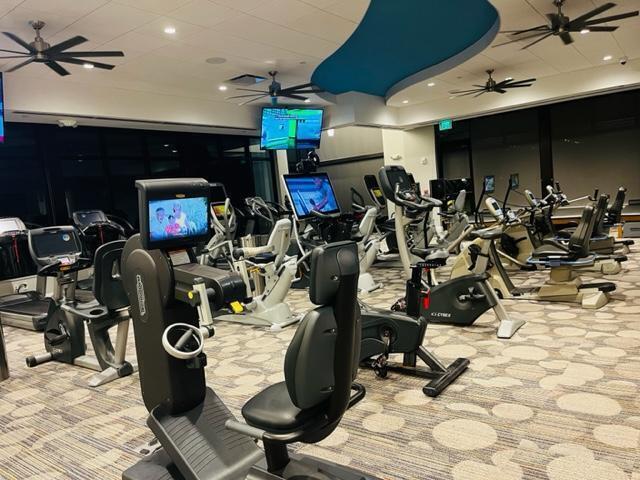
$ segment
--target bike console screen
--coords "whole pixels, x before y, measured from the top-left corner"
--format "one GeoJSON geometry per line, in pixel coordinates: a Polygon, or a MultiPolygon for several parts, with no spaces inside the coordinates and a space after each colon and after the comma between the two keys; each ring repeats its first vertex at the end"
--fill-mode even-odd
{"type": "Polygon", "coordinates": [[[148,205],[149,213],[149,237],[152,243],[173,238],[198,237],[206,234],[208,230],[208,197],[197,197],[195,198],[178,198],[151,200],[148,205]]]}
{"type": "Polygon", "coordinates": [[[298,220],[302,220],[307,219],[313,216],[313,211],[331,215],[340,213],[340,209],[330,179],[326,173],[315,173],[311,174],[288,174],[283,176],[288,195],[293,205],[295,214],[298,220]]]}

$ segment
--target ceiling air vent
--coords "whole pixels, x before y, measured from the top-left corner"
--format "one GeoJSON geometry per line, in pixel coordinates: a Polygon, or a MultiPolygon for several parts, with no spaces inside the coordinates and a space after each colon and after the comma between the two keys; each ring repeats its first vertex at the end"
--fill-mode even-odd
{"type": "Polygon", "coordinates": [[[267,79],[265,77],[249,74],[242,74],[244,75],[237,76],[230,79],[223,83],[230,85],[237,86],[248,86],[255,85],[267,79]]]}

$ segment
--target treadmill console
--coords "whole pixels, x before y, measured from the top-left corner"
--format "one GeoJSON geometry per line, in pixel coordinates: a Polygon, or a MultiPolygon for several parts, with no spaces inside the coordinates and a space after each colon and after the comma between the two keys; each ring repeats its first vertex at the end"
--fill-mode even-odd
{"type": "Polygon", "coordinates": [[[491,214],[496,220],[501,221],[504,219],[504,214],[498,202],[492,197],[488,197],[485,202],[488,209],[491,214]]]}
{"type": "Polygon", "coordinates": [[[29,247],[33,258],[39,266],[44,266],[56,263],[63,263],[67,265],[77,262],[82,253],[82,245],[76,228],[71,226],[57,226],[29,230],[29,247]]]}

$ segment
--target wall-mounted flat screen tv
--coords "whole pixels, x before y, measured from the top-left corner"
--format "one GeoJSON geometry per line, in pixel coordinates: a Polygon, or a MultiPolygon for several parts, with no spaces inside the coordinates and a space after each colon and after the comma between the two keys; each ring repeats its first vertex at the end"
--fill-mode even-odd
{"type": "Polygon", "coordinates": [[[288,149],[314,149],[319,148],[321,135],[323,115],[323,109],[302,108],[267,107],[262,109],[261,136],[261,148],[269,150],[288,149]]]}

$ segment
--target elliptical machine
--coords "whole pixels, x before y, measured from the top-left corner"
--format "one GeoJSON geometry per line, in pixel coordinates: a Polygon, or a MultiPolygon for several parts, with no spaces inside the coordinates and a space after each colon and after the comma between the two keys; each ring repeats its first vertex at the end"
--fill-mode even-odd
{"type": "Polygon", "coordinates": [[[299,454],[289,454],[287,445],[294,442],[315,443],[325,438],[335,430],[346,410],[365,397],[364,387],[354,383],[357,367],[360,325],[356,300],[358,267],[356,247],[351,241],[320,247],[312,255],[311,301],[318,306],[307,314],[301,322],[286,353],[284,381],[270,386],[253,397],[241,409],[246,423],[238,422],[217,394],[206,385],[204,369],[207,358],[203,351],[204,340],[213,336],[212,312],[244,294],[244,284],[236,274],[197,264],[191,247],[206,240],[206,234],[172,239],[168,242],[154,242],[149,234],[148,204],[155,199],[189,200],[207,195],[207,183],[203,178],[135,182],[139,192],[141,233],[128,240],[124,253],[126,289],[131,302],[143,400],[150,413],[147,422],[162,447],[123,473],[123,480],[203,480],[207,479],[296,480],[378,480],[374,477],[348,467],[299,454]],[[258,439],[263,441],[264,451],[255,444],[258,439]]]}
{"type": "Polygon", "coordinates": [[[129,323],[129,304],[120,279],[120,258],[125,242],[121,240],[107,243],[97,248],[94,261],[82,257],[82,248],[76,228],[69,226],[47,228],[31,231],[30,235],[39,237],[37,244],[30,238],[30,245],[35,257],[45,257],[49,251],[60,251],[63,244],[66,248],[66,255],[40,269],[38,275],[42,277],[54,277],[56,281],[54,296],[61,301],[51,303],[44,332],[45,354],[28,356],[26,360],[27,367],[33,367],[52,361],[70,364],[97,371],[88,381],[89,387],[97,387],[133,373],[137,366],[125,360],[129,323]],[[95,274],[93,292],[96,300],[88,303],[78,303],[75,298],[78,272],[91,267],[93,263],[95,274]],[[94,356],[86,355],[85,324],[91,340],[94,356]],[[116,325],[117,329],[115,346],[111,341],[109,330],[116,325]]]}
{"type": "MultiPolygon", "coordinates": [[[[200,263],[204,265],[217,265],[223,261],[227,267],[241,275],[245,283],[245,296],[230,306],[233,313],[216,315],[216,319],[258,326],[266,326],[275,331],[298,322],[299,318],[293,314],[285,299],[297,272],[297,259],[286,255],[290,242],[292,223],[288,218],[281,218],[274,222],[266,246],[241,246],[236,248],[231,230],[235,225],[235,211],[228,198],[222,203],[214,203],[210,204],[214,234],[200,257],[200,263]],[[252,274],[264,282],[264,287],[257,290],[252,274]]],[[[252,207],[257,210],[268,208],[265,202],[253,197],[252,207]]],[[[253,212],[264,216],[263,212],[253,212]]]]}
{"type": "MultiPolygon", "coordinates": [[[[426,214],[433,208],[430,199],[422,197],[413,187],[408,174],[402,166],[384,166],[379,171],[380,184],[386,197],[395,205],[395,216],[397,241],[407,285],[407,301],[415,301],[416,295],[414,291],[424,285],[430,288],[429,302],[424,302],[420,305],[419,312],[428,322],[467,326],[472,325],[481,314],[492,308],[499,322],[497,333],[498,338],[511,338],[526,322],[522,319],[508,315],[503,305],[488,281],[489,276],[486,272],[481,274],[470,273],[438,284],[434,270],[439,266],[444,266],[449,255],[447,251],[416,246],[408,249],[406,229],[418,222],[428,221],[426,214]]],[[[478,236],[495,235],[491,230],[478,230],[473,233],[478,236]]]]}

